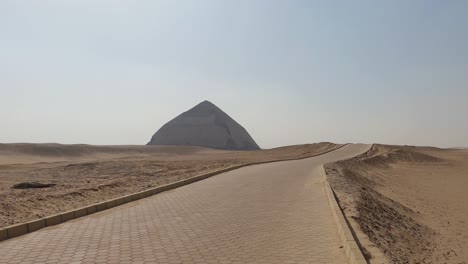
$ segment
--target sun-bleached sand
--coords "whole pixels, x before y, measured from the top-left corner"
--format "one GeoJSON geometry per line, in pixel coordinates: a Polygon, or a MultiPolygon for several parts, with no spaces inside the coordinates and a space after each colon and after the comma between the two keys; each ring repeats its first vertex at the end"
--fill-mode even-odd
{"type": "Polygon", "coordinates": [[[373,255],[369,263],[468,263],[468,194],[466,190],[468,183],[468,151],[456,149],[441,149],[425,147],[418,147],[375,145],[370,151],[363,155],[349,160],[327,165],[326,168],[329,180],[347,217],[350,221],[368,256],[373,255]]]}

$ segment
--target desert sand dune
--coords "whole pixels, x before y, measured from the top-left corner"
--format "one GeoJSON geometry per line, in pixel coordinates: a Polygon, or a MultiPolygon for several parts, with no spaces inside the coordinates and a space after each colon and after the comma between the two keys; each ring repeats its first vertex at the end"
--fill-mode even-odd
{"type": "Polygon", "coordinates": [[[89,145],[81,144],[67,145],[52,143],[40,144],[20,143],[14,144],[0,144],[0,165],[11,164],[29,164],[43,162],[82,161],[101,159],[106,159],[128,157],[142,156],[161,155],[165,156],[176,155],[208,154],[223,153],[223,151],[200,147],[192,146],[142,146],[136,145],[104,146],[89,145]]]}
{"type": "Polygon", "coordinates": [[[468,151],[462,150],[419,147],[375,145],[370,151],[358,157],[345,161],[327,165],[327,174],[345,213],[350,220],[368,254],[373,256],[370,263],[468,263],[468,232],[466,228],[468,221],[468,193],[465,189],[468,185],[468,151]]]}

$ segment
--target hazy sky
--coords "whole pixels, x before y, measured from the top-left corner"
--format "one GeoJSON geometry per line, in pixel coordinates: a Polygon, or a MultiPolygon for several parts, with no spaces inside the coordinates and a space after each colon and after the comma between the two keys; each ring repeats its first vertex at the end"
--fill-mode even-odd
{"type": "Polygon", "coordinates": [[[0,0],[0,142],[44,142],[106,144],[145,144],[159,127],[177,115],[206,99],[217,105],[245,127],[261,147],[268,148],[283,145],[323,141],[344,142],[374,142],[398,144],[447,146],[468,146],[468,1],[406,1],[285,1],[281,0],[183,1],[124,1],[110,0],[42,1],[0,0]]]}

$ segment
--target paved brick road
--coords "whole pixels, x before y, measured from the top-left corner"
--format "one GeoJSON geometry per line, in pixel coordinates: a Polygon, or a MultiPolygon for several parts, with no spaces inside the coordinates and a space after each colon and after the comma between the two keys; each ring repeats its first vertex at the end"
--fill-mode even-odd
{"type": "Polygon", "coordinates": [[[368,145],[349,145],[339,150],[317,157],[299,161],[282,162],[248,167],[220,175],[148,198],[42,230],[0,243],[0,263],[206,263],[263,263],[267,264],[282,263],[346,263],[345,254],[340,242],[324,190],[324,184],[318,168],[325,163],[354,156],[368,150],[368,145]]]}

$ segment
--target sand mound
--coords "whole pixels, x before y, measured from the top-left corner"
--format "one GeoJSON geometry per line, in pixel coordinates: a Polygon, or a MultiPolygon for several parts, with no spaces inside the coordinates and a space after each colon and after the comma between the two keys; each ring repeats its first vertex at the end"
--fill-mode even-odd
{"type": "Polygon", "coordinates": [[[393,164],[401,162],[412,163],[422,163],[420,164],[429,163],[439,163],[444,161],[443,159],[427,154],[414,150],[410,147],[398,146],[392,146],[374,145],[374,147],[368,152],[364,154],[357,158],[361,160],[365,163],[370,165],[383,166],[388,166],[389,164],[393,164]]]}
{"type": "Polygon", "coordinates": [[[435,246],[432,240],[434,236],[435,232],[430,229],[426,226],[415,221],[411,216],[415,214],[412,210],[395,201],[390,199],[371,189],[363,188],[360,192],[360,196],[357,205],[358,216],[354,218],[362,230],[369,238],[374,243],[382,250],[387,253],[391,260],[395,263],[427,263],[435,246]]]}
{"type": "Polygon", "coordinates": [[[207,153],[209,154],[218,153],[224,153],[223,151],[191,146],[101,146],[80,144],[68,145],[52,143],[42,144],[20,143],[14,144],[0,144],[0,165],[5,164],[28,164],[44,162],[75,161],[80,161],[106,159],[126,157],[161,155],[187,155],[207,153]]]}
{"type": "Polygon", "coordinates": [[[328,179],[338,199],[339,203],[365,249],[369,252],[368,257],[372,256],[369,263],[467,263],[468,255],[466,251],[468,244],[466,225],[468,218],[467,194],[465,189],[468,182],[466,171],[468,167],[468,152],[456,150],[421,147],[374,145],[371,150],[355,158],[326,165],[328,179]]]}
{"type": "Polygon", "coordinates": [[[208,101],[204,101],[191,109],[183,113],[167,123],[158,130],[153,136],[148,145],[168,145],[191,146],[201,146],[215,149],[234,150],[260,150],[258,146],[246,130],[238,123],[216,106],[208,101]]]}

